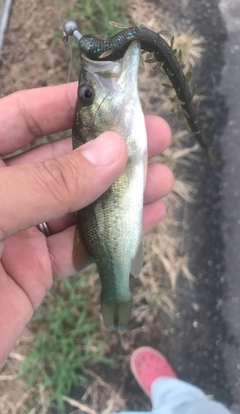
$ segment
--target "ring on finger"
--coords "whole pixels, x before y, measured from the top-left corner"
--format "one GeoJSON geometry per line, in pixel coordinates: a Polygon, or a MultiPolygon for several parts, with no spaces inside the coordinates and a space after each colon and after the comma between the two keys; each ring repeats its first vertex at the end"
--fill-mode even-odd
{"type": "Polygon", "coordinates": [[[37,228],[47,237],[48,237],[52,235],[52,233],[47,223],[45,222],[43,222],[39,224],[38,223],[37,228]]]}

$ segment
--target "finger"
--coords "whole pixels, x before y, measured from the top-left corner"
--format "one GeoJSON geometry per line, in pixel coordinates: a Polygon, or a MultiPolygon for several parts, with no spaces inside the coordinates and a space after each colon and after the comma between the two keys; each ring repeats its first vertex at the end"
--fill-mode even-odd
{"type": "MultiPolygon", "coordinates": [[[[54,141],[50,143],[43,145],[11,158],[9,158],[5,161],[8,166],[25,164],[26,163],[41,162],[48,158],[51,158],[63,155],[71,151],[72,149],[72,142],[70,137],[58,141],[54,141]]],[[[171,140],[171,132],[170,128],[167,123],[163,119],[156,116],[146,116],[146,126],[148,133],[148,142],[149,158],[150,158],[159,154],[167,148],[171,140]]]]}
{"type": "Polygon", "coordinates": [[[106,132],[94,140],[73,151],[69,154],[62,157],[47,160],[43,163],[27,164],[20,166],[14,166],[0,169],[1,206],[0,227],[0,239],[24,229],[28,228],[42,222],[59,218],[71,212],[79,210],[92,202],[102,194],[116,179],[120,174],[125,166],[127,158],[127,149],[124,140],[116,134],[111,132],[106,132]]]}
{"type": "Polygon", "coordinates": [[[74,83],[22,91],[10,95],[1,99],[0,104],[1,123],[0,124],[0,155],[7,155],[29,143],[37,137],[50,134],[71,128],[73,117],[77,93],[77,82],[74,83]]]}
{"type": "Polygon", "coordinates": [[[47,222],[47,224],[50,230],[51,234],[55,234],[60,232],[66,229],[71,226],[72,226],[76,224],[76,213],[72,213],[60,218],[55,220],[51,220],[47,222]]]}
{"type": "MultiPolygon", "coordinates": [[[[72,149],[72,142],[71,137],[45,144],[21,154],[11,158],[6,159],[5,161],[8,166],[19,165],[29,163],[37,162],[41,162],[48,158],[52,158],[63,155],[70,152],[72,149]]],[[[149,158],[150,158],[159,154],[167,148],[171,140],[171,131],[167,123],[163,119],[156,116],[146,116],[146,126],[148,133],[148,142],[149,158]]]]}
{"type": "MultiPolygon", "coordinates": [[[[171,170],[167,167],[161,164],[154,163],[149,165],[148,168],[146,186],[144,194],[144,204],[148,204],[158,200],[168,195],[171,191],[173,187],[174,182],[174,178],[171,170]]],[[[76,214],[72,213],[62,218],[48,222],[48,225],[52,234],[60,232],[75,224],[76,224],[76,214]]]]}
{"type": "Polygon", "coordinates": [[[21,334],[25,326],[32,316],[33,312],[41,303],[47,291],[52,286],[52,270],[45,238],[35,227],[18,233],[7,239],[5,245],[2,256],[2,264],[0,264],[0,324],[1,330],[0,353],[0,361],[4,359],[10,351],[18,338],[21,334]]]}
{"type": "MultiPolygon", "coordinates": [[[[54,279],[62,279],[71,276],[75,271],[72,259],[73,241],[75,229],[75,226],[72,226],[59,233],[54,235],[47,238],[48,247],[52,263],[52,271],[54,279]]],[[[145,234],[149,231],[153,229],[159,221],[163,219],[166,213],[166,208],[165,204],[161,199],[155,202],[144,206],[143,213],[143,233],[145,234]]],[[[84,267],[89,260],[89,257],[83,245],[81,258],[82,262],[82,267],[84,267]]]]}
{"type": "Polygon", "coordinates": [[[33,309],[31,303],[21,288],[4,270],[0,263],[0,271],[1,275],[0,284],[0,324],[1,330],[0,353],[0,364],[3,362],[24,330],[27,323],[33,315],[33,309]]]}
{"type": "Polygon", "coordinates": [[[172,136],[170,127],[168,123],[163,119],[157,116],[151,115],[146,115],[145,119],[147,134],[149,138],[148,143],[148,153],[149,159],[161,153],[166,149],[167,149],[171,142],[171,136],[172,136]]]}
{"type": "MultiPolygon", "coordinates": [[[[145,203],[149,203],[165,196],[171,191],[173,183],[173,176],[170,170],[165,166],[157,164],[150,164],[148,167],[148,172],[144,200],[145,203]]],[[[34,162],[40,162],[46,159],[63,155],[71,150],[72,147],[71,138],[67,138],[62,140],[52,142],[34,149],[15,157],[9,159],[5,162],[8,166],[19,165],[34,162]]],[[[52,234],[62,231],[76,222],[75,214],[72,214],[59,219],[47,222],[52,234]]]]}
{"type": "MultiPolygon", "coordinates": [[[[144,204],[148,204],[158,200],[168,195],[171,191],[173,187],[174,182],[174,178],[172,173],[170,169],[162,164],[158,164],[154,163],[149,165],[148,168],[146,186],[144,194],[144,204]]],[[[53,234],[60,232],[73,225],[76,224],[76,216],[74,213],[66,216],[60,219],[49,221],[48,225],[50,229],[53,234]]]]}
{"type": "Polygon", "coordinates": [[[56,141],[50,143],[42,145],[38,147],[16,156],[6,159],[5,162],[7,166],[13,166],[32,163],[38,162],[42,162],[49,158],[53,158],[61,156],[66,154],[72,151],[72,141],[71,137],[63,139],[56,141]]]}
{"type": "MultiPolygon", "coordinates": [[[[165,166],[161,164],[154,164],[149,164],[148,170],[146,186],[144,194],[144,204],[148,204],[158,200],[168,195],[171,191],[173,187],[174,179],[172,172],[165,166]]],[[[76,224],[76,214],[72,213],[62,218],[56,220],[48,221],[48,225],[52,234],[58,233],[66,229],[71,226],[76,224]]],[[[160,218],[162,213],[160,212],[160,218]]],[[[147,211],[149,207],[148,205],[147,211]]]]}
{"type": "Polygon", "coordinates": [[[158,200],[152,203],[144,205],[143,216],[143,233],[145,234],[152,230],[156,225],[159,222],[165,217],[166,213],[166,206],[163,200],[158,200]]]}
{"type": "Polygon", "coordinates": [[[154,164],[149,164],[148,168],[146,184],[144,195],[144,204],[150,203],[164,197],[170,193],[173,187],[174,179],[172,172],[169,168],[162,164],[152,163],[154,164]]]}
{"type": "MultiPolygon", "coordinates": [[[[162,164],[158,164],[154,163],[149,165],[148,168],[146,186],[144,194],[144,203],[148,204],[153,202],[168,195],[171,191],[173,187],[174,180],[173,175],[170,169],[162,164]]],[[[76,224],[76,214],[72,213],[62,218],[48,222],[48,225],[52,234],[60,232],[75,224],[76,224]]]]}
{"type": "MultiPolygon", "coordinates": [[[[52,274],[54,280],[59,280],[70,276],[76,272],[73,265],[72,255],[73,251],[73,242],[75,230],[75,226],[71,226],[63,231],[47,238],[48,249],[49,249],[52,266],[52,274]]],[[[88,261],[89,257],[84,246],[82,245],[83,254],[81,255],[82,259],[82,266],[83,268],[88,261]]],[[[79,264],[79,270],[80,268],[80,262],[79,264]]]]}
{"type": "MultiPolygon", "coordinates": [[[[32,141],[39,136],[46,135],[65,130],[71,128],[73,118],[77,89],[77,82],[68,84],[22,91],[10,95],[0,100],[0,112],[1,116],[0,133],[0,146],[1,150],[0,155],[6,155],[22,147],[32,141]]],[[[163,151],[167,146],[166,142],[170,142],[170,129],[167,123],[163,120],[155,116],[146,116],[146,125],[150,137],[149,154],[153,156],[163,151]]]]}

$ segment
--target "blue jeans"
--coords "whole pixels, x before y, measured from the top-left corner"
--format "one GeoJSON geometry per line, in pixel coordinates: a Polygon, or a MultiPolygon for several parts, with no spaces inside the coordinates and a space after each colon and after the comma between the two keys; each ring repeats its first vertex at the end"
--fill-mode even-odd
{"type": "MultiPolygon", "coordinates": [[[[231,414],[229,410],[220,403],[210,400],[199,388],[177,379],[169,378],[163,377],[165,378],[158,378],[153,382],[151,390],[152,414],[231,414]]],[[[120,414],[149,414],[149,412],[142,412],[131,412],[117,413],[120,414]]],[[[81,413],[80,409],[70,413],[73,414],[77,414],[81,413]]]]}
{"type": "MultiPolygon", "coordinates": [[[[230,411],[220,403],[210,400],[199,388],[177,379],[162,377],[157,379],[153,382],[151,390],[152,414],[230,414],[230,411]]],[[[147,412],[127,412],[122,414],[150,414],[147,412]]]]}

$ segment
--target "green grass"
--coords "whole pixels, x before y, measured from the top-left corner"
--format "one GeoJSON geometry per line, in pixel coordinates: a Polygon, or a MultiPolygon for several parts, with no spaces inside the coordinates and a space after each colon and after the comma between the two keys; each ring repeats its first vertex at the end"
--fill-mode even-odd
{"type": "Polygon", "coordinates": [[[118,30],[109,24],[109,21],[116,21],[127,25],[129,19],[127,9],[127,3],[123,0],[104,0],[100,1],[92,0],[88,0],[82,1],[78,0],[75,5],[74,8],[69,11],[69,18],[78,22],[79,26],[79,30],[84,34],[100,34],[106,36],[111,36],[118,31],[118,30]]]}
{"type": "Polygon", "coordinates": [[[28,387],[30,388],[40,383],[43,387],[49,391],[50,397],[50,402],[56,402],[61,412],[64,412],[64,403],[62,399],[62,395],[69,395],[73,387],[81,387],[87,384],[88,380],[83,371],[87,364],[91,363],[111,363],[111,360],[103,357],[101,353],[105,343],[98,340],[97,332],[99,323],[90,321],[87,314],[87,298],[85,294],[81,293],[81,289],[84,283],[84,277],[76,276],[58,283],[54,293],[48,293],[45,303],[40,307],[33,320],[35,329],[39,332],[36,338],[35,344],[27,358],[21,366],[19,375],[24,379],[28,387]]]}

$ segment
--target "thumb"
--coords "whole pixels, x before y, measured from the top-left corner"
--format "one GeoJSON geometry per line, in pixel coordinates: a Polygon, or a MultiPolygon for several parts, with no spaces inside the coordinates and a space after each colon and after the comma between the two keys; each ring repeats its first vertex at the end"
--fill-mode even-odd
{"type": "Polygon", "coordinates": [[[127,159],[127,150],[124,140],[114,132],[105,132],[95,139],[66,155],[58,158],[48,159],[42,163],[28,164],[0,169],[0,190],[1,196],[0,213],[0,240],[19,231],[49,220],[59,218],[70,212],[76,211],[91,203],[103,193],[116,179],[125,167],[127,159]]]}

